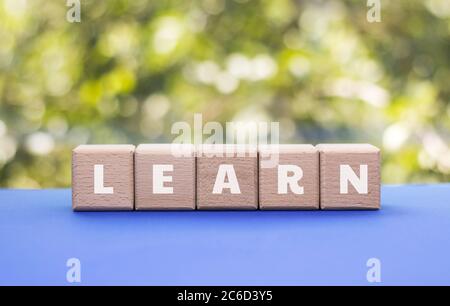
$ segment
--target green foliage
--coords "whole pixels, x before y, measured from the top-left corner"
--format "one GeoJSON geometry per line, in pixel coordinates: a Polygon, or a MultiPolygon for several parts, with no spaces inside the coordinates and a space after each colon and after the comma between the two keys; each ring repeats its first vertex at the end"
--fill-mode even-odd
{"type": "Polygon", "coordinates": [[[450,6],[447,0],[412,0],[382,1],[382,21],[370,24],[366,18],[368,8],[365,1],[258,1],[254,0],[150,1],[141,0],[81,1],[81,23],[69,23],[66,19],[65,1],[23,0],[0,0],[0,185],[6,187],[51,187],[70,186],[71,149],[80,143],[125,143],[170,142],[173,138],[170,130],[173,123],[181,120],[192,122],[193,113],[202,113],[205,121],[264,120],[281,122],[282,142],[303,143],[338,142],[371,142],[383,149],[383,183],[414,182],[441,182],[450,180],[450,103],[450,6]]]}

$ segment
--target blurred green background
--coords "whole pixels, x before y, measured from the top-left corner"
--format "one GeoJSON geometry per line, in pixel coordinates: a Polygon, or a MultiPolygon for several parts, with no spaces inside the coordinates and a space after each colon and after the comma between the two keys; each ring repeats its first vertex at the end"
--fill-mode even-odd
{"type": "Polygon", "coordinates": [[[369,142],[381,147],[383,155],[383,183],[430,182],[448,182],[450,178],[450,0],[382,0],[382,19],[380,23],[369,23],[366,18],[368,8],[365,1],[267,1],[245,0],[151,1],[139,0],[81,1],[81,23],[68,23],[66,1],[22,0],[0,0],[0,187],[22,188],[70,186],[71,151],[76,145],[86,143],[125,143],[172,142],[171,125],[178,120],[192,122],[194,113],[203,113],[203,121],[279,121],[281,125],[281,141],[286,143],[369,142]]]}

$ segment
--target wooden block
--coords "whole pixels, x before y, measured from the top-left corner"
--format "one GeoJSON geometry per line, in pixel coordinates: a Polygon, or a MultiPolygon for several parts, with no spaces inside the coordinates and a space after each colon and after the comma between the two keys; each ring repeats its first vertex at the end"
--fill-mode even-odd
{"type": "Polygon", "coordinates": [[[256,147],[251,147],[240,145],[202,145],[197,152],[197,208],[202,209],[241,210],[245,209],[249,210],[258,208],[258,201],[257,186],[258,182],[257,161],[257,152],[256,147]]]}
{"type": "Polygon", "coordinates": [[[259,148],[259,203],[260,209],[268,210],[269,209],[300,209],[319,210],[319,154],[316,148],[311,145],[268,145],[259,148]]]}
{"type": "Polygon", "coordinates": [[[72,159],[72,202],[73,210],[78,211],[117,210],[133,210],[134,206],[134,153],[135,147],[132,145],[81,145],[73,150],[72,159]]]}
{"type": "Polygon", "coordinates": [[[380,150],[374,146],[367,144],[321,144],[316,146],[320,153],[320,203],[321,209],[329,210],[364,209],[380,209],[380,150]]]}
{"type": "Polygon", "coordinates": [[[191,210],[195,209],[195,152],[193,145],[188,145],[164,144],[144,144],[137,147],[135,155],[135,184],[136,210],[191,210]],[[174,156],[181,152],[180,149],[184,152],[183,156],[174,156]],[[177,146],[175,151],[172,153],[172,146],[177,146]]]}

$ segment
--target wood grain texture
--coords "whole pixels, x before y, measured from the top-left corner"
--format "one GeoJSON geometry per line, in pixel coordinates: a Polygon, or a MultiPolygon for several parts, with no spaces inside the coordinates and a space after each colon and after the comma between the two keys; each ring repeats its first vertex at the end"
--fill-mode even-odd
{"type": "Polygon", "coordinates": [[[72,205],[74,211],[93,211],[134,210],[134,151],[135,147],[132,145],[81,145],[74,149],[72,153],[72,205]],[[94,194],[94,164],[100,164],[104,165],[104,186],[110,186],[114,188],[114,194],[94,194]]]}
{"type": "Polygon", "coordinates": [[[195,165],[196,163],[194,146],[186,145],[183,151],[190,153],[184,157],[177,157],[172,154],[171,149],[171,144],[150,144],[146,145],[139,145],[136,150],[135,155],[135,204],[136,210],[192,210],[196,208],[195,201],[195,165]],[[165,182],[164,186],[173,187],[173,194],[153,194],[153,164],[173,165],[173,171],[163,174],[172,177],[172,182],[165,182]]]}
{"type": "Polygon", "coordinates": [[[197,209],[234,210],[253,210],[258,208],[258,185],[257,152],[256,148],[248,150],[246,156],[242,156],[236,153],[225,155],[225,151],[230,152],[230,148],[235,151],[239,147],[231,145],[217,145],[213,147],[208,147],[204,146],[199,149],[197,159],[197,209]],[[234,168],[241,192],[240,194],[231,194],[229,190],[225,189],[223,194],[213,194],[213,188],[220,164],[232,164],[234,168]],[[216,156],[212,158],[211,154],[216,154],[219,153],[224,155],[221,157],[216,156]]]}
{"type": "Polygon", "coordinates": [[[319,154],[317,149],[311,145],[278,145],[276,149],[273,145],[259,149],[259,205],[260,209],[267,210],[271,209],[290,210],[294,209],[301,210],[315,210],[319,209],[319,154]],[[299,183],[304,189],[304,194],[296,194],[289,190],[287,194],[278,194],[278,165],[295,165],[300,167],[303,171],[303,176],[299,183]],[[262,159],[271,159],[273,154],[278,154],[278,163],[274,167],[268,168],[262,167],[262,159]]]}
{"type": "Polygon", "coordinates": [[[380,209],[380,150],[372,145],[366,144],[321,144],[316,146],[320,154],[320,208],[326,210],[339,210],[380,209]],[[349,184],[348,194],[340,194],[340,164],[350,165],[354,172],[359,175],[359,168],[362,163],[368,165],[368,194],[359,194],[351,184],[349,184]]]}

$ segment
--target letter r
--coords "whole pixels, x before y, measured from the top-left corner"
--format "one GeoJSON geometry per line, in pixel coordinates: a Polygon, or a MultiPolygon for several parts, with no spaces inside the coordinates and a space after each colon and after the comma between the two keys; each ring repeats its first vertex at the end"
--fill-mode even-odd
{"type": "Polygon", "coordinates": [[[278,194],[288,194],[288,185],[290,189],[294,194],[304,194],[304,187],[299,185],[299,182],[303,176],[303,171],[301,167],[294,165],[278,165],[278,194]],[[289,175],[290,172],[293,175],[289,175]]]}

